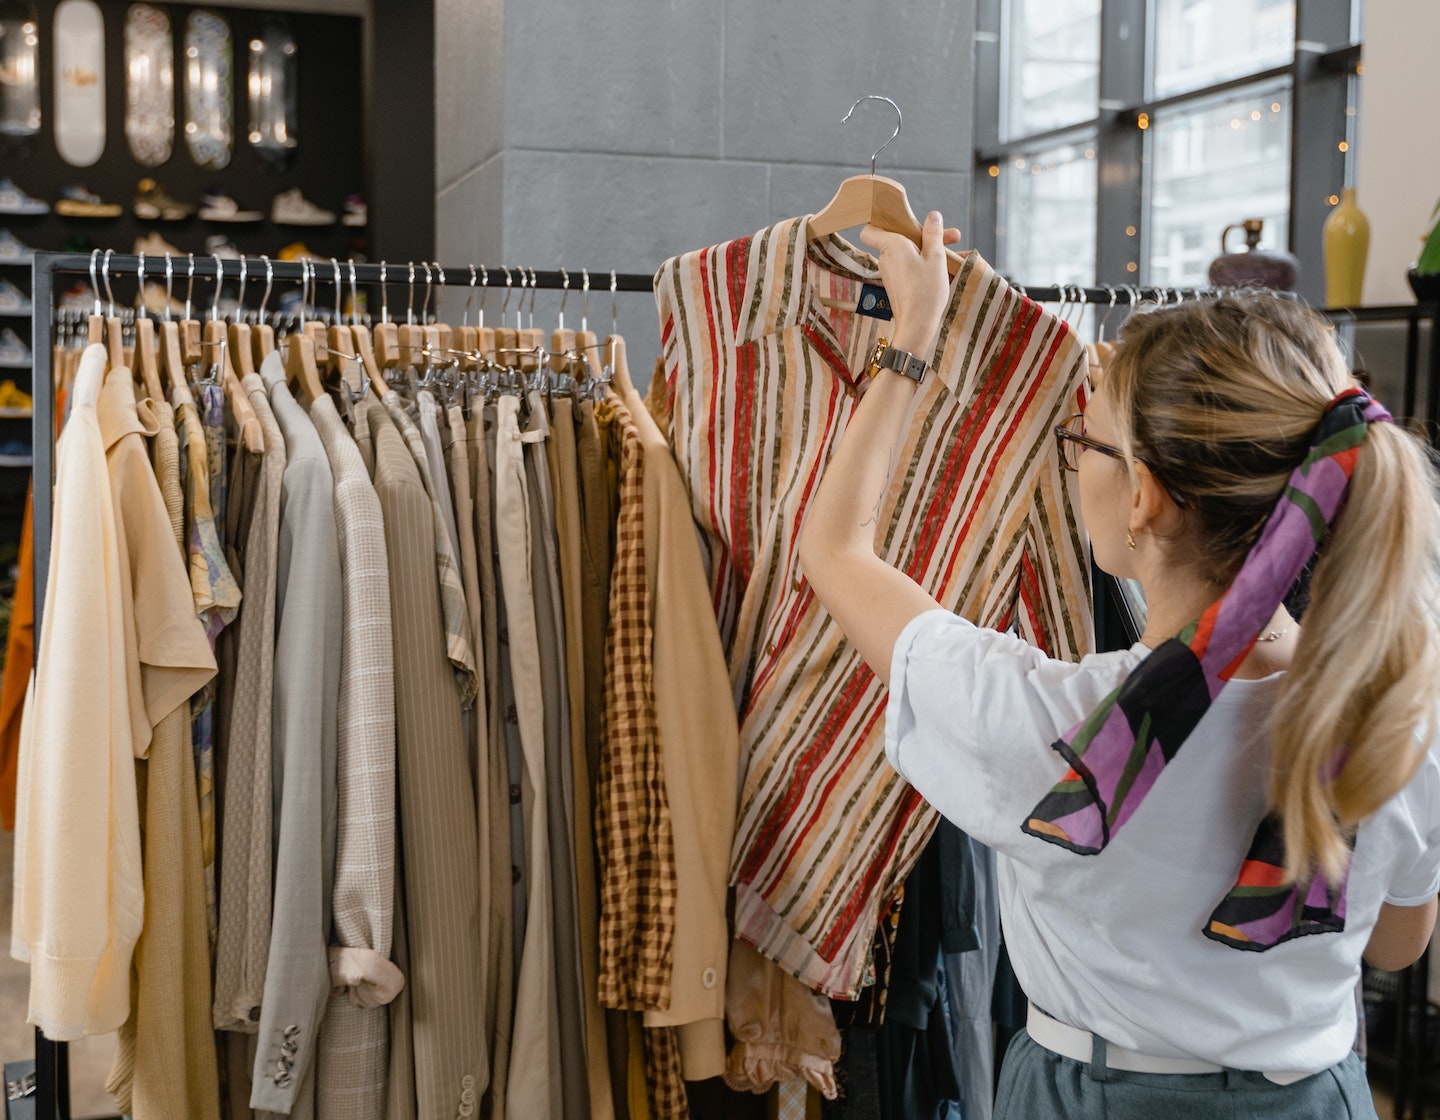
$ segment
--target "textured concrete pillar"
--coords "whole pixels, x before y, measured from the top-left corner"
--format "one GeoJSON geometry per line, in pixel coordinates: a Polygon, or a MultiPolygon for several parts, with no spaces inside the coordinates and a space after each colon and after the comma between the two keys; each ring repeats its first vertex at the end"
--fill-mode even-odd
{"type": "MultiPolygon", "coordinates": [[[[603,288],[602,270],[652,272],[667,256],[752,232],[776,220],[821,209],[845,176],[869,171],[869,156],[893,131],[893,115],[881,103],[868,103],[844,126],[839,121],[855,99],[872,92],[897,100],[905,114],[903,134],[881,157],[876,170],[903,181],[918,214],[934,206],[963,227],[970,201],[973,1],[920,0],[901,7],[843,0],[609,0],[436,0],[437,72],[437,255],[444,261],[592,269],[592,284],[603,288]]],[[[619,298],[619,321],[637,381],[646,381],[659,344],[653,301],[644,295],[619,298]]],[[[610,326],[609,294],[591,295],[590,325],[604,333],[610,326]]],[[[542,293],[536,305],[536,325],[552,326],[559,298],[542,293]]],[[[577,297],[567,306],[567,325],[579,312],[577,297]]]]}

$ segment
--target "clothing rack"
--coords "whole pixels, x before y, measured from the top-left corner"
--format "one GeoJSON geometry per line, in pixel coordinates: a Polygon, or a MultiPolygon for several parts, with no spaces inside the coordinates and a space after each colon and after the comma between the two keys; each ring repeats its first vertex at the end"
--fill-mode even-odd
{"type": "MultiPolygon", "coordinates": [[[[401,284],[412,291],[405,313],[391,318],[405,322],[414,306],[412,279],[431,288],[475,288],[492,296],[518,295],[535,290],[588,293],[650,293],[653,289],[652,274],[580,269],[538,270],[470,265],[447,267],[431,262],[289,262],[253,257],[169,256],[118,254],[36,252],[33,268],[33,432],[34,642],[38,651],[47,579],[52,517],[50,496],[54,480],[55,392],[52,365],[56,281],[61,278],[102,279],[93,295],[108,305],[110,281],[117,278],[165,282],[168,262],[172,284],[190,286],[192,279],[210,282],[244,279],[251,286],[279,281],[324,286],[335,284],[337,263],[340,285],[393,288],[401,284]]],[[[1217,294],[1204,289],[1056,285],[1014,286],[1033,301],[1109,309],[1144,302],[1179,302],[1217,294]]],[[[38,1120],[71,1120],[68,1043],[47,1039],[37,1027],[35,1032],[36,1060],[35,1096],[38,1120]]],[[[193,307],[196,318],[205,318],[210,307],[203,299],[193,307]]]]}

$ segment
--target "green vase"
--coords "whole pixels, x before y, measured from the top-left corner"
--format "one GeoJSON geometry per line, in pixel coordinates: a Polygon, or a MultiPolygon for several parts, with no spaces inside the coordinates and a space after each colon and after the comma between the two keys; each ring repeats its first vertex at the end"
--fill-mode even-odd
{"type": "Polygon", "coordinates": [[[1323,243],[1326,277],[1326,303],[1332,307],[1353,307],[1361,305],[1363,283],[1370,236],[1370,226],[1367,218],[1356,202],[1355,189],[1347,187],[1343,191],[1341,201],[1332,211],[1324,224],[1323,243]]]}

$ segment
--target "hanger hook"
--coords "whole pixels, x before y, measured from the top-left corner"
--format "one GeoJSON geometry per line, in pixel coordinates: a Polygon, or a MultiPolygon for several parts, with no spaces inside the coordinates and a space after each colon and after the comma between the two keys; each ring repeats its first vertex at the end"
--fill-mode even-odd
{"type": "Polygon", "coordinates": [[[536,293],[538,289],[538,282],[535,269],[530,268],[530,285],[531,291],[529,307],[529,328],[534,329],[534,316],[536,293]]]}
{"type": "Polygon", "coordinates": [[[185,304],[185,319],[189,320],[192,316],[192,303],[195,268],[195,259],[193,253],[187,253],[188,266],[187,271],[187,288],[185,304]]]}
{"type": "Polygon", "coordinates": [[[241,322],[244,311],[244,298],[248,272],[248,258],[242,255],[239,261],[239,290],[237,300],[237,306],[235,318],[235,322],[241,322]]]}
{"type": "Polygon", "coordinates": [[[356,284],[356,270],[353,258],[347,260],[351,305],[350,321],[352,325],[359,325],[358,298],[356,284]]]}
{"type": "Polygon", "coordinates": [[[383,259],[379,263],[380,275],[379,283],[382,304],[380,323],[389,323],[388,304],[388,292],[386,284],[387,264],[383,259]]]}
{"type": "Polygon", "coordinates": [[[223,271],[222,260],[218,253],[211,254],[216,266],[215,288],[212,300],[211,322],[218,320],[218,309],[223,279],[223,271]]]}
{"type": "Polygon", "coordinates": [[[876,175],[876,162],[878,158],[899,136],[903,125],[903,117],[897,103],[889,97],[871,94],[863,96],[855,102],[840,123],[847,123],[857,108],[866,100],[873,100],[882,101],[890,105],[896,113],[896,127],[889,139],[871,155],[871,175],[876,175]]]}
{"type": "Polygon", "coordinates": [[[612,334],[618,333],[618,307],[617,286],[617,274],[615,270],[610,270],[610,283],[609,288],[612,298],[612,334]]]}
{"type": "Polygon", "coordinates": [[[480,305],[478,310],[477,321],[477,327],[483,329],[484,325],[484,317],[487,303],[488,285],[488,269],[483,264],[480,266],[481,278],[480,305]]]}
{"type": "Polygon", "coordinates": [[[97,267],[101,249],[92,249],[89,268],[92,285],[92,291],[95,296],[93,314],[98,316],[103,314],[103,310],[100,295],[100,285],[97,273],[97,267]]]}
{"type": "Polygon", "coordinates": [[[262,256],[266,266],[266,287],[260,304],[257,321],[263,324],[269,297],[271,293],[273,282],[273,263],[267,254],[262,256]]]}
{"type": "Polygon", "coordinates": [[[432,290],[432,274],[430,262],[421,261],[421,266],[424,272],[425,280],[425,294],[420,314],[420,324],[425,325],[429,320],[429,307],[432,290]]]}
{"type": "Polygon", "coordinates": [[[562,299],[559,310],[558,317],[558,329],[564,331],[564,313],[570,288],[570,277],[568,271],[561,266],[560,270],[562,277],[562,299]]]}
{"type": "Polygon", "coordinates": [[[164,312],[164,319],[168,322],[172,320],[171,306],[173,286],[173,261],[171,255],[168,251],[165,255],[165,272],[166,292],[164,312]]]}
{"type": "Polygon", "coordinates": [[[341,306],[342,298],[341,270],[337,259],[332,256],[331,260],[333,272],[334,296],[334,318],[333,325],[340,325],[342,318],[341,306]]]}
{"type": "Polygon", "coordinates": [[[107,314],[112,318],[116,314],[109,272],[109,263],[111,255],[116,251],[112,249],[106,249],[102,261],[102,278],[106,292],[106,297],[108,304],[107,314]]]}
{"type": "Polygon", "coordinates": [[[299,313],[299,331],[303,336],[306,320],[306,306],[308,301],[309,285],[311,267],[308,261],[302,260],[301,291],[301,299],[299,313]]]}
{"type": "Polygon", "coordinates": [[[413,325],[414,321],[414,310],[413,306],[415,271],[415,264],[411,260],[408,264],[408,286],[407,309],[407,324],[413,325]]]}
{"type": "Polygon", "coordinates": [[[145,252],[141,249],[138,253],[137,272],[137,280],[138,294],[137,317],[148,317],[148,309],[146,304],[144,283],[145,273],[145,252]]]}
{"type": "MultiPolygon", "coordinates": [[[[436,274],[436,288],[442,290],[446,285],[446,277],[443,268],[439,262],[433,262],[436,274]]],[[[438,323],[440,314],[440,291],[437,290],[435,301],[435,318],[438,323]]]]}
{"type": "Polygon", "coordinates": [[[508,310],[508,305],[511,294],[513,279],[510,269],[505,266],[500,266],[505,274],[506,290],[501,312],[501,326],[503,329],[504,323],[504,317],[508,310]]]}
{"type": "Polygon", "coordinates": [[[469,288],[462,318],[462,326],[468,327],[468,320],[474,297],[477,279],[477,273],[475,265],[473,263],[469,265],[470,279],[469,288]]]}

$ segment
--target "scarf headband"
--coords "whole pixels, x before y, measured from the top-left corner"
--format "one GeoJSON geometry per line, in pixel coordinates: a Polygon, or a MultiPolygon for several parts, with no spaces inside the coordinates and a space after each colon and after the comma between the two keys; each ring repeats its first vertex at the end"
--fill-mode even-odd
{"type": "MultiPolygon", "coordinates": [[[[1369,423],[1392,420],[1388,411],[1359,387],[1342,391],[1327,407],[1304,460],[1296,469],[1230,588],[1196,620],[1151,653],[1088,717],[1052,745],[1071,767],[1020,827],[1029,834],[1087,856],[1101,851],[1134,813],[1247,654],[1342,509],[1351,476],[1369,423]]],[[[1204,935],[1233,947],[1261,951],[1294,937],[1344,929],[1345,881],[1332,888],[1317,870],[1306,880],[1285,886],[1283,824],[1273,812],[1262,819],[1233,887],[1205,925],[1204,935]]]]}

